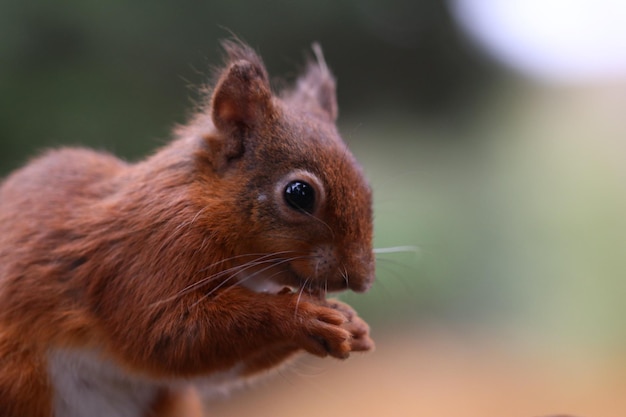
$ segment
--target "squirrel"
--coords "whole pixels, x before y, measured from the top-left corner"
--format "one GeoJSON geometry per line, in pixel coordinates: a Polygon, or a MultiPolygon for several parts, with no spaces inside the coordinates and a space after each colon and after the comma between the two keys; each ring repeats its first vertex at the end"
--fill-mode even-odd
{"type": "Polygon", "coordinates": [[[315,55],[292,87],[276,94],[271,89],[266,68],[256,52],[240,40],[223,41],[226,60],[213,86],[187,124],[174,128],[173,140],[145,159],[131,164],[104,152],[80,148],[51,149],[7,176],[0,186],[0,416],[61,417],[92,416],[161,417],[200,398],[188,386],[220,393],[279,367],[299,352],[345,359],[352,352],[370,351],[374,346],[367,323],[347,304],[327,298],[329,292],[369,290],[374,279],[372,192],[365,175],[338,132],[335,81],[316,43],[315,55]]]}

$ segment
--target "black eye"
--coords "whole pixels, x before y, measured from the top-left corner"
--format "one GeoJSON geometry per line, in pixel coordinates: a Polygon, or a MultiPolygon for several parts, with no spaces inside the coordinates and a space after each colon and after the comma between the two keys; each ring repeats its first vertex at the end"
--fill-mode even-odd
{"type": "Polygon", "coordinates": [[[315,188],[308,183],[300,180],[295,180],[289,183],[288,183],[284,190],[284,198],[286,202],[291,208],[309,213],[314,211],[316,201],[315,188]]]}

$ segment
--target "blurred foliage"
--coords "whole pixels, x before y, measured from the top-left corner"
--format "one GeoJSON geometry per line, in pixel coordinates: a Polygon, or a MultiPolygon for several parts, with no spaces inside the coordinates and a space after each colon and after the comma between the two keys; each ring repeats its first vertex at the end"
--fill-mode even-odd
{"type": "Polygon", "coordinates": [[[364,108],[392,113],[401,110],[414,117],[434,115],[445,117],[483,77],[480,63],[465,46],[442,2],[395,0],[389,2],[348,0],[315,2],[298,1],[234,2],[193,1],[182,3],[173,1],[97,2],[62,1],[53,3],[37,0],[26,2],[7,0],[0,7],[0,174],[16,167],[36,149],[63,144],[81,143],[106,149],[134,158],[154,147],[155,142],[166,140],[173,124],[183,122],[196,97],[195,88],[208,81],[211,67],[220,64],[219,40],[235,34],[260,51],[272,76],[294,79],[313,40],[321,42],[327,58],[338,79],[342,115],[357,114],[364,108]]]}

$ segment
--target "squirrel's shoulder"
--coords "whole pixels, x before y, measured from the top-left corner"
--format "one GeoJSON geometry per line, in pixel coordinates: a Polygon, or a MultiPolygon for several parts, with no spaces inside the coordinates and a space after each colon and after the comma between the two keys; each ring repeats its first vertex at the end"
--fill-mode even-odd
{"type": "Polygon", "coordinates": [[[126,162],[108,153],[77,147],[68,147],[45,151],[20,169],[12,173],[0,183],[0,211],[8,202],[16,204],[26,198],[33,203],[38,200],[45,199],[61,202],[66,198],[82,193],[94,185],[107,180],[122,172],[128,166],[126,162]]]}

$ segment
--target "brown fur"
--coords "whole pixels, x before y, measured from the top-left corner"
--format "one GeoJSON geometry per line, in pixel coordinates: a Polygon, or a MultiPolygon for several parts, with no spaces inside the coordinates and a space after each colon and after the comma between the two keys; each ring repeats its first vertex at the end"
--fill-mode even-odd
{"type": "MultiPolygon", "coordinates": [[[[367,290],[373,279],[371,192],[359,167],[339,137],[334,122],[337,115],[333,79],[323,62],[312,64],[293,89],[278,97],[272,94],[261,59],[245,45],[227,41],[228,61],[206,105],[188,124],[177,129],[175,141],[143,161],[130,165],[112,156],[84,149],[62,149],[48,152],[8,177],[0,187],[0,412],[4,416],[51,417],[53,389],[48,376],[47,353],[54,348],[89,349],[115,362],[128,372],[158,380],[204,376],[244,363],[243,377],[272,368],[301,349],[319,356],[347,357],[350,352],[372,349],[367,326],[347,305],[325,299],[326,290],[367,290]],[[274,193],[282,178],[296,170],[306,170],[323,183],[323,201],[313,214],[305,215],[287,207],[274,193]],[[269,276],[278,285],[295,287],[297,292],[264,293],[251,291],[237,281],[256,276],[269,276]]],[[[174,394],[164,389],[160,399],[146,415],[165,415],[174,394]]]]}

